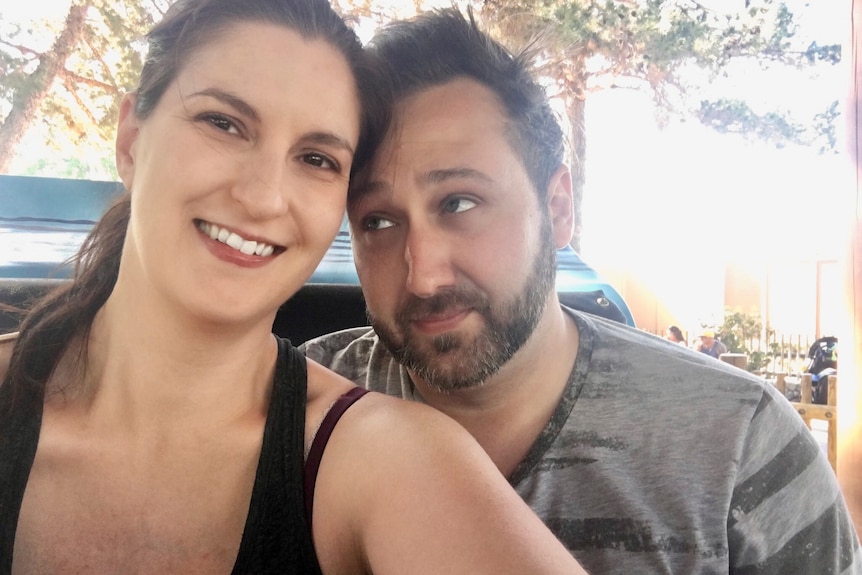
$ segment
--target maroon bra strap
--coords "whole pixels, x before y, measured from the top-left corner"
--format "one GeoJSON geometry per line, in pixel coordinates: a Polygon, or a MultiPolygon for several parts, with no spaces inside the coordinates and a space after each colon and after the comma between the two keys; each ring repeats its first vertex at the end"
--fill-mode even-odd
{"type": "Polygon", "coordinates": [[[323,453],[333,430],[335,426],[345,411],[356,401],[369,391],[360,387],[355,387],[339,397],[325,416],[314,438],[305,464],[304,475],[304,487],[306,514],[308,525],[311,530],[314,492],[316,480],[323,453]]]}

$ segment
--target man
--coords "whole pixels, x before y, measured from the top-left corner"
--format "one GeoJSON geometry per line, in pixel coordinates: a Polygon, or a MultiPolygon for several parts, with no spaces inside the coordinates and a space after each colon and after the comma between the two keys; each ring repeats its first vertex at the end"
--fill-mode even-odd
{"type": "Polygon", "coordinates": [[[474,435],[524,498],[590,573],[862,573],[858,541],[830,466],[792,406],[760,380],[639,330],[561,307],[554,287],[554,253],[571,239],[573,220],[570,175],[563,163],[563,136],[540,86],[529,75],[526,58],[513,57],[456,11],[448,9],[384,28],[372,43],[374,54],[389,67],[397,91],[394,122],[368,173],[355,178],[348,205],[357,268],[373,327],[350,330],[311,340],[306,354],[366,387],[432,405],[456,419],[474,435]]]}
{"type": "Polygon", "coordinates": [[[708,355],[714,358],[718,359],[723,353],[727,353],[727,347],[720,341],[715,338],[715,332],[711,330],[705,330],[701,335],[698,342],[695,345],[695,350],[708,355]]]}

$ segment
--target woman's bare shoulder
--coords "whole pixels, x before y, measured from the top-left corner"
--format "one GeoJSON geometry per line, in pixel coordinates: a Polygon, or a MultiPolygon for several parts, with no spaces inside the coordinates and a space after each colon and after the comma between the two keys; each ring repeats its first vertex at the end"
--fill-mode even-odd
{"type": "Polygon", "coordinates": [[[0,382],[2,382],[6,375],[11,357],[12,351],[19,335],[16,331],[12,333],[4,334],[0,334],[0,382]]]}
{"type": "Polygon", "coordinates": [[[370,392],[347,410],[334,428],[320,467],[315,490],[313,528],[321,562],[332,573],[356,573],[363,562],[343,550],[360,549],[359,555],[370,561],[373,573],[421,573],[462,572],[480,574],[549,573],[584,573],[563,546],[512,489],[473,437],[454,420],[426,405],[370,392]]]}
{"type": "MultiPolygon", "coordinates": [[[[441,428],[439,432],[459,435],[467,433],[449,418],[438,411],[424,405],[379,393],[370,393],[348,411],[353,415],[340,424],[342,429],[350,428],[349,436],[377,437],[373,450],[379,451],[379,441],[386,441],[393,447],[426,440],[431,429],[441,428]]],[[[323,415],[337,398],[356,386],[353,382],[308,359],[308,396],[310,416],[314,419],[315,406],[321,406],[323,415]]]]}

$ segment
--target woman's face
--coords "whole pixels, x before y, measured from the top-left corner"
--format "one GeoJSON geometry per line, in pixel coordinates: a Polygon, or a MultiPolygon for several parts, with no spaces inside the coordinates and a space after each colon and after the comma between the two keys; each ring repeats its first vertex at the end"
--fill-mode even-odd
{"type": "Polygon", "coordinates": [[[191,54],[149,117],[144,120],[134,117],[132,97],[124,100],[118,133],[118,170],[132,197],[132,212],[117,286],[124,282],[137,292],[161,294],[185,312],[195,313],[215,322],[266,319],[308,279],[332,241],[342,219],[353,152],[358,142],[360,109],[354,79],[346,60],[335,48],[321,40],[306,40],[290,29],[268,24],[242,23],[229,28],[191,54]]]}

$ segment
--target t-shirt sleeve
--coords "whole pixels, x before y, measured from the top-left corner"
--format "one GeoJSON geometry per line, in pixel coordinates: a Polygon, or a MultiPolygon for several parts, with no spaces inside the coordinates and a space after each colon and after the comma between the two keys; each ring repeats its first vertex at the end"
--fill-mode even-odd
{"type": "Polygon", "coordinates": [[[738,468],[737,480],[732,495],[728,520],[728,538],[731,574],[758,574],[813,573],[856,574],[862,572],[859,541],[834,473],[816,441],[792,406],[773,389],[765,386],[762,398],[751,420],[738,468]]]}
{"type": "Polygon", "coordinates": [[[309,359],[316,362],[350,380],[359,386],[370,389],[366,382],[368,370],[369,357],[375,341],[373,328],[361,327],[336,332],[315,338],[304,343],[297,348],[302,353],[309,359]]]}

